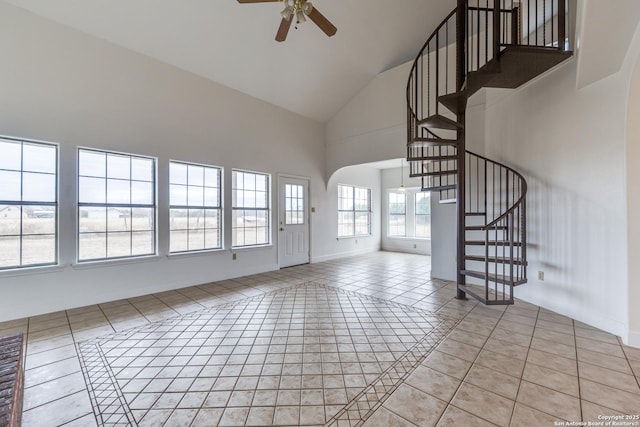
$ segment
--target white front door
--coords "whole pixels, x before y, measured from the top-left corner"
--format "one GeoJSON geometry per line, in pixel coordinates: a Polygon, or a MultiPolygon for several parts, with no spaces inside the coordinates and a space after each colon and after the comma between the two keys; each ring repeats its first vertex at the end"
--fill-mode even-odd
{"type": "Polygon", "coordinates": [[[279,186],[278,242],[279,252],[279,264],[280,268],[309,263],[310,259],[309,237],[310,233],[309,218],[309,190],[309,180],[283,176],[279,176],[279,186]]]}

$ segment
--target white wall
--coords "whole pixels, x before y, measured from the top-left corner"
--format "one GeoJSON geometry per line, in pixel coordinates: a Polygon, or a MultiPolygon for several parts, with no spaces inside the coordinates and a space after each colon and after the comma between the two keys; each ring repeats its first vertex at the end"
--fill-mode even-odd
{"type": "Polygon", "coordinates": [[[627,324],[625,299],[627,295],[626,244],[624,126],[626,90],[625,79],[617,75],[600,81],[580,90],[576,89],[576,61],[572,60],[563,67],[522,89],[513,91],[488,91],[487,96],[486,127],[486,149],[488,157],[505,163],[524,173],[529,187],[527,199],[529,283],[517,289],[515,296],[625,337],[627,324]],[[538,270],[545,272],[545,281],[537,281],[538,270]]]}
{"type": "MultiPolygon", "coordinates": [[[[324,127],[320,124],[183,71],[43,19],[0,1],[0,50],[4,62],[0,70],[0,134],[60,143],[60,212],[59,239],[61,267],[29,272],[0,272],[0,321],[19,317],[224,279],[278,268],[277,249],[273,247],[238,250],[238,261],[232,261],[228,250],[214,253],[168,257],[168,163],[170,159],[200,162],[224,167],[225,192],[224,207],[232,205],[229,188],[232,167],[271,173],[274,191],[277,174],[282,173],[310,177],[311,205],[317,210],[312,216],[311,255],[315,260],[354,250],[349,243],[335,240],[336,226],[323,218],[335,218],[335,185],[325,186],[324,127]],[[79,146],[113,150],[158,157],[158,212],[159,256],[142,260],[75,266],[75,246],[76,154],[79,146]]],[[[231,223],[231,209],[225,209],[225,224],[231,223]]],[[[371,242],[357,247],[376,248],[375,235],[371,242]]],[[[377,178],[376,173],[363,174],[362,180],[377,178]]],[[[231,236],[225,233],[225,247],[229,249],[231,236]]],[[[273,220],[272,241],[276,242],[276,228],[273,220]]]]}
{"type": "Polygon", "coordinates": [[[359,164],[404,157],[406,156],[406,85],[412,63],[411,61],[380,74],[345,105],[326,125],[326,160],[327,176],[344,166],[359,164]]]}
{"type": "Polygon", "coordinates": [[[626,188],[627,208],[628,280],[629,291],[628,296],[629,332],[629,344],[640,348],[640,311],[637,306],[640,299],[640,263],[636,262],[640,259],[640,221],[640,193],[637,185],[640,181],[640,120],[637,119],[640,115],[640,60],[637,55],[640,45],[640,26],[636,32],[625,66],[632,70],[630,85],[628,95],[626,150],[626,174],[627,184],[626,188]]]}

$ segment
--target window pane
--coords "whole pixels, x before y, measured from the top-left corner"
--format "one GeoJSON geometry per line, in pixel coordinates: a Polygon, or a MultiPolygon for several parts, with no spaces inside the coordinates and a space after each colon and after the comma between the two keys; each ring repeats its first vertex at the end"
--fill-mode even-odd
{"type": "Polygon", "coordinates": [[[23,170],[25,171],[46,173],[55,174],[56,172],[56,147],[54,146],[38,144],[39,145],[25,143],[23,147],[23,170]]]}
{"type": "Polygon", "coordinates": [[[204,228],[204,210],[200,209],[189,209],[189,224],[188,229],[199,229],[204,228]]]}
{"type": "Polygon", "coordinates": [[[218,229],[220,225],[219,218],[219,212],[216,210],[206,210],[205,213],[205,228],[212,229],[218,229]]]}
{"type": "Polygon", "coordinates": [[[21,176],[21,172],[8,171],[0,170],[0,200],[9,201],[21,201],[21,181],[20,183],[21,176]]]}
{"type": "Polygon", "coordinates": [[[204,186],[204,168],[200,166],[188,165],[188,185],[204,186]]]}
{"type": "Polygon", "coordinates": [[[20,236],[0,236],[0,268],[16,267],[20,265],[20,236]]]}
{"type": "Polygon", "coordinates": [[[56,262],[56,243],[55,234],[50,235],[24,236],[22,240],[23,265],[49,264],[56,262]]]}
{"type": "Polygon", "coordinates": [[[106,232],[106,215],[107,209],[104,207],[81,207],[79,211],[79,229],[80,233],[95,232],[106,232]]]}
{"type": "Polygon", "coordinates": [[[419,192],[421,193],[416,193],[416,214],[430,214],[430,197],[428,193],[424,192],[419,192]]]}
{"type": "Polygon", "coordinates": [[[107,203],[114,204],[131,204],[131,181],[126,180],[114,179],[107,179],[107,203]]]}
{"type": "Polygon", "coordinates": [[[149,205],[153,203],[153,184],[150,182],[145,182],[131,181],[131,204],[145,204],[149,205]]]}
{"type": "Polygon", "coordinates": [[[186,251],[188,248],[187,242],[188,234],[188,230],[174,230],[176,231],[171,231],[170,236],[170,252],[179,252],[186,251]]]}
{"type": "Polygon", "coordinates": [[[144,158],[137,158],[133,157],[131,160],[131,179],[136,180],[150,182],[154,181],[153,176],[153,160],[144,158]]]}
{"type": "Polygon", "coordinates": [[[131,248],[131,233],[125,232],[114,232],[112,233],[107,233],[107,239],[108,243],[107,252],[107,257],[126,257],[132,255],[131,248]]]}
{"type": "Polygon", "coordinates": [[[23,235],[32,234],[48,234],[55,235],[56,231],[56,214],[55,207],[43,206],[23,206],[23,211],[26,215],[23,219],[22,230],[23,235]]]}
{"type": "Polygon", "coordinates": [[[107,154],[107,178],[115,178],[128,180],[130,179],[131,157],[129,156],[114,154],[107,154]]]}
{"type": "Polygon", "coordinates": [[[207,229],[206,231],[205,229],[205,244],[206,248],[212,249],[216,249],[221,248],[220,239],[220,234],[219,230],[215,229],[211,230],[207,229]]]}
{"type": "Polygon", "coordinates": [[[79,150],[79,175],[83,176],[106,177],[106,154],[104,153],[83,150],[79,150]]]}
{"type": "Polygon", "coordinates": [[[0,169],[7,169],[17,171],[21,170],[21,161],[22,157],[21,155],[22,145],[20,142],[16,142],[4,140],[0,140],[0,169]]]}
{"type": "Polygon", "coordinates": [[[186,230],[188,226],[188,209],[170,209],[170,230],[186,230]]]}
{"type": "Polygon", "coordinates": [[[170,204],[177,206],[187,206],[187,187],[184,185],[170,185],[170,204]]]}
{"type": "Polygon", "coordinates": [[[52,202],[56,202],[56,176],[51,174],[33,173],[25,173],[23,175],[23,200],[26,201],[52,202]]]}
{"type": "Polygon", "coordinates": [[[131,208],[109,208],[107,211],[107,231],[131,231],[131,208]]]}
{"type": "Polygon", "coordinates": [[[220,187],[219,182],[220,169],[214,168],[205,168],[205,185],[209,187],[220,187]]]}
{"type": "Polygon", "coordinates": [[[216,188],[210,188],[208,187],[204,189],[204,205],[207,206],[215,207],[220,206],[219,201],[219,190],[216,188]]]}
{"type": "Polygon", "coordinates": [[[81,233],[79,236],[79,255],[78,253],[79,260],[84,260],[101,259],[106,258],[106,233],[81,233]]]}
{"type": "Polygon", "coordinates": [[[415,233],[416,237],[421,237],[426,238],[430,237],[431,233],[430,219],[430,215],[416,215],[416,228],[415,233]]]}
{"type": "Polygon", "coordinates": [[[155,251],[154,247],[153,234],[152,230],[147,232],[134,232],[131,234],[132,238],[132,255],[144,255],[153,254],[155,251]]]}
{"type": "Polygon", "coordinates": [[[132,224],[131,226],[133,231],[153,231],[155,227],[154,226],[155,219],[154,218],[154,209],[150,208],[132,208],[132,224]]]}
{"type": "Polygon", "coordinates": [[[170,162],[170,183],[174,184],[178,184],[187,185],[187,165],[179,163],[174,162],[170,162]]]}
{"type": "Polygon", "coordinates": [[[369,213],[361,213],[356,213],[355,226],[355,235],[364,235],[369,234],[369,213]]]}
{"type": "Polygon", "coordinates": [[[190,185],[188,188],[188,206],[203,206],[204,202],[204,187],[196,187],[190,185]]]}
{"type": "Polygon", "coordinates": [[[205,250],[204,230],[202,229],[191,229],[189,231],[188,246],[189,251],[205,250]]]}
{"type": "Polygon", "coordinates": [[[106,203],[106,180],[101,178],[97,178],[79,177],[79,203],[106,203]]]}
{"type": "Polygon", "coordinates": [[[0,236],[13,235],[20,235],[20,230],[22,218],[22,207],[18,205],[0,205],[0,236]]]}

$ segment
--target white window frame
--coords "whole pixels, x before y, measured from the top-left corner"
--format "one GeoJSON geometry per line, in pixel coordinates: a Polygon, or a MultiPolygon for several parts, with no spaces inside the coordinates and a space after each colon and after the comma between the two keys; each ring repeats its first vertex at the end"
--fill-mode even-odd
{"type": "Polygon", "coordinates": [[[390,237],[407,237],[407,196],[406,191],[396,190],[391,190],[388,192],[387,205],[387,235],[390,237]],[[402,204],[404,209],[402,213],[392,213],[391,204],[392,206],[392,196],[402,196],[404,200],[402,204]],[[392,222],[395,217],[403,217],[403,230],[402,234],[398,234],[392,233],[392,222]]]}
{"type": "MultiPolygon", "coordinates": [[[[157,255],[158,234],[157,207],[157,158],[153,157],[94,148],[78,147],[77,154],[77,211],[76,250],[77,264],[118,260],[125,260],[153,256],[157,255]],[[130,175],[128,179],[119,179],[123,181],[128,181],[130,186],[134,182],[142,182],[151,183],[151,203],[108,203],[109,192],[108,185],[109,179],[108,166],[108,155],[116,157],[129,157],[130,161],[134,158],[152,162],[151,181],[135,180],[130,175]],[[125,255],[109,256],[109,211],[120,209],[138,209],[151,209],[153,226],[146,230],[134,230],[133,226],[129,225],[129,230],[114,232],[110,233],[130,233],[131,255],[125,255]],[[91,152],[105,155],[105,172],[104,176],[105,186],[105,202],[86,202],[81,200],[81,178],[95,178],[102,179],[102,177],[87,175],[81,175],[81,152],[91,152]],[[81,209],[90,207],[105,208],[105,232],[82,232],[81,209]],[[105,234],[105,257],[81,258],[81,234],[105,234]],[[133,254],[133,232],[146,233],[151,233],[151,252],[133,254]]],[[[131,216],[133,220],[133,211],[131,216]]]]}
{"type": "MultiPolygon", "coordinates": [[[[432,236],[419,236],[416,234],[417,224],[417,217],[425,214],[417,214],[416,206],[418,194],[427,194],[430,199],[430,194],[422,192],[420,188],[405,188],[403,192],[401,188],[392,188],[387,190],[387,208],[386,215],[387,227],[386,234],[388,238],[395,239],[409,239],[430,240],[432,236]],[[405,195],[405,235],[397,235],[391,234],[390,219],[391,221],[390,204],[390,194],[395,193],[401,193],[402,191],[405,195]]],[[[428,213],[429,219],[431,219],[431,213],[428,213]]]]}
{"type": "Polygon", "coordinates": [[[346,238],[366,236],[370,236],[372,228],[372,190],[369,188],[345,184],[338,184],[337,188],[338,206],[338,228],[337,232],[338,238],[346,238]],[[367,209],[356,209],[356,190],[362,190],[366,191],[367,197],[367,209]],[[342,227],[341,214],[343,213],[351,213],[353,216],[351,225],[352,233],[348,234],[340,232],[345,228],[342,227]],[[357,220],[358,214],[362,214],[366,212],[367,218],[367,231],[364,233],[357,233],[357,220]],[[342,189],[344,189],[351,193],[349,200],[351,201],[350,208],[341,208],[342,189]]]}
{"type": "MultiPolygon", "coordinates": [[[[0,204],[9,207],[14,206],[19,207],[19,229],[17,234],[7,234],[0,236],[0,238],[19,237],[19,263],[0,267],[0,271],[58,265],[59,249],[59,168],[60,157],[58,144],[5,136],[0,136],[0,140],[20,145],[20,169],[7,169],[0,166],[0,171],[9,174],[19,174],[19,197],[0,200],[0,204]],[[24,221],[24,207],[54,208],[54,221],[53,232],[43,233],[31,233],[25,232],[24,221]],[[24,180],[25,174],[38,175],[46,175],[54,177],[53,201],[35,200],[25,200],[24,187],[24,180]],[[54,172],[49,172],[25,169],[24,149],[26,145],[54,148],[55,154],[54,172]],[[53,259],[49,262],[39,262],[25,263],[25,239],[31,236],[53,236],[54,240],[53,245],[53,259]]],[[[1,186],[13,184],[0,182],[1,186]]]]}
{"type": "Polygon", "coordinates": [[[224,245],[223,227],[224,222],[223,217],[223,167],[176,160],[170,160],[169,167],[169,247],[169,254],[182,254],[221,250],[224,245]],[[187,231],[187,249],[181,250],[172,250],[173,232],[187,231]],[[187,229],[173,229],[174,217],[173,213],[178,210],[187,212],[187,229]],[[181,165],[186,167],[186,183],[180,183],[173,180],[171,171],[173,165],[181,165]],[[202,232],[203,248],[195,249],[190,249],[190,242],[191,232],[202,232]],[[189,172],[189,168],[202,168],[202,183],[192,183],[189,172]],[[202,211],[202,225],[194,228],[191,227],[191,211],[202,211]],[[184,187],[185,193],[184,203],[174,203],[174,188],[184,187]],[[202,200],[199,204],[194,202],[190,195],[190,189],[202,189],[202,200]],[[217,211],[217,227],[209,227],[207,211],[217,211]],[[206,176],[208,170],[216,173],[217,186],[206,185],[206,176]],[[207,246],[207,231],[217,233],[217,244],[207,246]],[[207,203],[207,192],[217,192],[214,204],[207,203]]]}
{"type": "Polygon", "coordinates": [[[232,248],[235,249],[270,246],[272,243],[271,209],[272,181],[270,173],[238,169],[232,169],[231,191],[232,201],[232,219],[231,223],[232,243],[232,248]],[[265,179],[265,185],[264,189],[265,197],[265,207],[249,206],[245,206],[244,201],[240,207],[236,191],[251,191],[256,192],[255,196],[264,191],[256,189],[249,189],[244,187],[244,181],[242,188],[236,188],[236,183],[235,174],[248,174],[256,176],[263,176],[265,179]],[[242,245],[235,241],[237,234],[235,230],[242,229],[243,233],[248,229],[258,229],[263,227],[257,227],[257,217],[260,212],[264,212],[266,233],[266,241],[258,243],[246,244],[246,237],[242,245]],[[241,211],[255,211],[256,226],[248,227],[238,227],[233,219],[234,215],[241,211]]]}

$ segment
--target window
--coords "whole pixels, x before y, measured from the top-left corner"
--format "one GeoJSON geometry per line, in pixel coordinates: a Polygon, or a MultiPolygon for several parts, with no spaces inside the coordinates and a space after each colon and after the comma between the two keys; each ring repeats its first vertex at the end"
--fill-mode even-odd
{"type": "Polygon", "coordinates": [[[172,161],[170,165],[170,253],[218,249],[222,248],[221,229],[221,169],[216,167],[198,165],[172,161]]]}
{"type": "Polygon", "coordinates": [[[387,236],[392,237],[423,238],[431,238],[431,231],[430,192],[423,192],[416,188],[402,190],[395,189],[388,191],[388,209],[387,213],[388,217],[387,236]]]}
{"type": "Polygon", "coordinates": [[[0,140],[0,269],[56,264],[57,260],[57,171],[58,156],[56,145],[4,138],[0,140]]]}
{"type": "Polygon", "coordinates": [[[285,225],[304,225],[304,186],[295,184],[285,184],[285,225]]]}
{"type": "Polygon", "coordinates": [[[371,190],[366,188],[357,187],[346,185],[338,185],[338,237],[345,237],[366,235],[370,234],[371,226],[371,190]]]}
{"type": "Polygon", "coordinates": [[[389,236],[406,236],[406,196],[404,192],[390,192],[389,195],[389,236]]]}
{"type": "Polygon", "coordinates": [[[431,229],[430,220],[431,216],[430,207],[430,193],[426,192],[417,192],[415,195],[415,237],[426,238],[431,238],[431,229]]]}
{"type": "Polygon", "coordinates": [[[78,182],[78,261],[100,260],[156,254],[156,229],[155,225],[156,211],[155,185],[156,165],[155,159],[146,157],[87,149],[79,149],[78,164],[79,177],[78,182]]]}
{"type": "Polygon", "coordinates": [[[232,247],[239,247],[270,244],[270,182],[269,175],[266,174],[233,170],[232,175],[232,247]]]}

